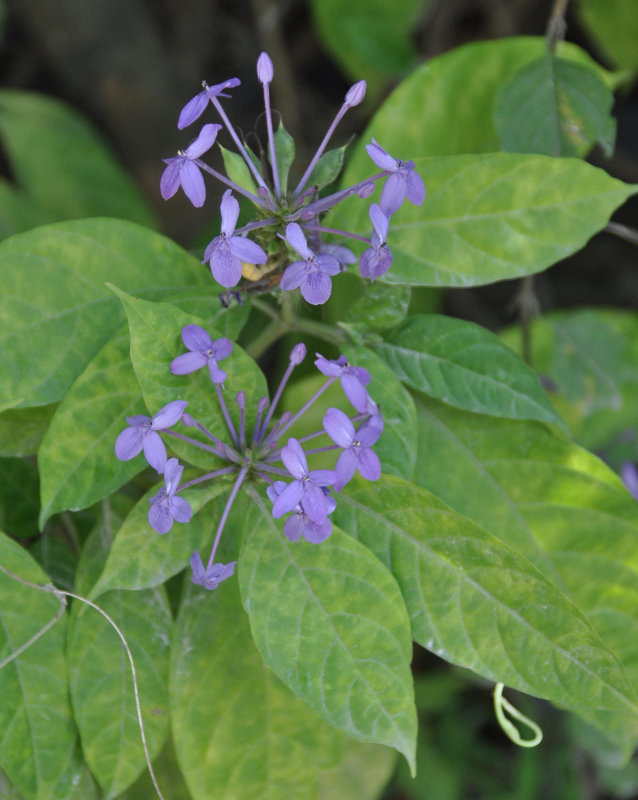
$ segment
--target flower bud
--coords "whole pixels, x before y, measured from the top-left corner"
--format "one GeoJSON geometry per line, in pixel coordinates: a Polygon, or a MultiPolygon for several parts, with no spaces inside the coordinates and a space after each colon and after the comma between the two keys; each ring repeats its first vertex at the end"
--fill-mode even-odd
{"type": "Polygon", "coordinates": [[[257,408],[258,412],[263,413],[269,405],[269,398],[264,396],[259,399],[257,408]]]}
{"type": "Polygon", "coordinates": [[[266,52],[262,52],[259,57],[257,63],[257,72],[258,80],[263,84],[270,84],[273,78],[274,73],[272,61],[266,52]]]}
{"type": "Polygon", "coordinates": [[[373,182],[366,182],[357,192],[358,198],[365,199],[371,195],[374,191],[375,186],[373,182]]]}
{"type": "Polygon", "coordinates": [[[365,80],[361,80],[352,86],[348,91],[345,97],[345,104],[350,107],[353,107],[359,105],[365,97],[367,85],[365,80]]]}
{"type": "Polygon", "coordinates": [[[240,409],[244,409],[246,405],[246,397],[245,392],[241,391],[239,391],[236,396],[236,402],[240,409]]]}
{"type": "Polygon", "coordinates": [[[290,354],[290,363],[294,365],[298,365],[302,363],[306,355],[306,347],[303,343],[299,343],[294,346],[290,354]]]}
{"type": "Polygon", "coordinates": [[[197,424],[195,420],[191,415],[187,413],[183,413],[181,421],[182,421],[183,425],[188,426],[194,426],[197,424]]]}

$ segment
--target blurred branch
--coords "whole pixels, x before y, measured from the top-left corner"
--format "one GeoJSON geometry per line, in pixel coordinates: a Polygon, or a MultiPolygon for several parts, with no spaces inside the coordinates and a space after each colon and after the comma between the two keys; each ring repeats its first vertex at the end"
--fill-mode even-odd
{"type": "Polygon", "coordinates": [[[604,229],[605,232],[612,234],[634,245],[638,245],[638,230],[629,227],[615,222],[609,222],[604,229]]]}

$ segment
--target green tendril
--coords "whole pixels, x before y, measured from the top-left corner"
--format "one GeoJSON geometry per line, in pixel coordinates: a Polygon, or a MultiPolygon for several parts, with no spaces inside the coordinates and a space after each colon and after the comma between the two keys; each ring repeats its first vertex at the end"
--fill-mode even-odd
{"type": "Polygon", "coordinates": [[[521,747],[531,748],[540,744],[543,738],[543,732],[539,725],[520,712],[503,696],[504,683],[497,683],[493,692],[495,715],[502,730],[512,742],[521,747]],[[506,711],[510,716],[530,729],[534,735],[530,738],[526,739],[522,738],[516,726],[505,716],[506,711]]]}

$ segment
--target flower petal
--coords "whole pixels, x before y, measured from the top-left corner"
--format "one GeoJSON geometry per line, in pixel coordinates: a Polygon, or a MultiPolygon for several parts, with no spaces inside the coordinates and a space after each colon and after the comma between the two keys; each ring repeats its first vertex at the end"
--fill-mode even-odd
{"type": "Polygon", "coordinates": [[[232,236],[229,241],[230,248],[233,255],[243,261],[253,264],[266,264],[268,257],[264,250],[256,243],[244,237],[238,236],[232,236]]]}
{"type": "Polygon", "coordinates": [[[367,400],[368,396],[367,391],[359,379],[352,374],[345,372],[341,378],[341,386],[347,398],[356,410],[361,413],[365,413],[367,408],[367,400]]]}
{"type": "Polygon", "coordinates": [[[303,495],[303,488],[300,481],[296,480],[286,486],[273,505],[272,514],[274,518],[279,518],[288,512],[296,509],[303,495]]]}
{"type": "Polygon", "coordinates": [[[201,352],[188,352],[177,357],[170,363],[170,372],[174,375],[182,375],[189,374],[203,367],[208,363],[208,359],[201,352]]]}
{"type": "Polygon", "coordinates": [[[192,516],[192,510],[188,502],[182,497],[175,496],[170,499],[169,503],[170,511],[175,521],[182,523],[188,523],[192,516]]]}
{"type": "Polygon", "coordinates": [[[284,534],[288,540],[293,542],[299,540],[305,532],[305,514],[295,513],[285,521],[283,529],[284,534]]]}
{"type": "Polygon", "coordinates": [[[188,350],[203,352],[212,348],[213,344],[212,338],[204,328],[195,324],[188,324],[182,329],[181,336],[183,342],[188,350]]]}
{"type": "Polygon", "coordinates": [[[198,158],[210,149],[213,145],[216,139],[218,133],[223,127],[218,124],[205,124],[202,128],[198,136],[185,150],[185,154],[188,158],[193,159],[198,158]]]}
{"type": "Polygon", "coordinates": [[[181,184],[181,168],[182,157],[177,156],[167,160],[167,165],[162,174],[160,181],[160,189],[163,200],[167,200],[176,194],[181,184]]]}
{"type": "Polygon", "coordinates": [[[217,338],[212,344],[211,349],[212,357],[217,361],[227,358],[231,353],[233,349],[233,344],[228,338],[217,338]]]}
{"type": "Polygon", "coordinates": [[[348,448],[342,452],[337,461],[335,468],[335,472],[337,476],[337,480],[335,484],[335,490],[339,491],[351,480],[354,475],[357,462],[352,448],[348,448]]]}
{"type": "Polygon", "coordinates": [[[188,404],[187,401],[176,400],[178,401],[172,401],[166,405],[155,414],[152,419],[151,429],[155,431],[170,428],[180,420],[183,413],[188,404]]]}
{"type": "Polygon", "coordinates": [[[320,305],[326,303],[331,294],[332,284],[330,277],[326,274],[319,271],[308,273],[305,281],[301,285],[301,294],[308,303],[312,305],[320,305]]]}
{"type": "Polygon", "coordinates": [[[152,430],[144,437],[143,444],[143,449],[145,457],[148,463],[160,474],[164,472],[167,458],[166,448],[159,434],[152,430]]]}
{"type": "Polygon", "coordinates": [[[190,100],[186,104],[181,111],[178,121],[178,129],[182,129],[188,126],[198,119],[207,107],[208,101],[208,96],[204,90],[190,100]]]}
{"type": "Polygon", "coordinates": [[[167,495],[173,495],[177,489],[183,473],[184,467],[179,463],[178,459],[173,457],[167,460],[164,470],[164,476],[167,495]]]}
{"type": "Polygon", "coordinates": [[[299,442],[294,438],[289,438],[287,445],[283,447],[281,451],[281,459],[292,476],[298,480],[304,478],[308,473],[308,468],[306,456],[299,442]]]}
{"type": "Polygon", "coordinates": [[[354,452],[356,459],[356,466],[361,476],[368,480],[373,481],[378,480],[381,474],[381,465],[377,454],[371,449],[364,447],[354,448],[354,452]]]}
{"type": "Polygon", "coordinates": [[[422,177],[412,168],[407,175],[407,196],[410,202],[417,206],[422,205],[426,195],[426,189],[422,177]]]}
{"type": "Polygon", "coordinates": [[[373,138],[372,140],[372,144],[366,145],[366,150],[369,156],[378,167],[384,170],[395,171],[397,167],[397,161],[393,158],[373,138]]]}
{"type": "Polygon", "coordinates": [[[204,179],[198,167],[193,162],[186,160],[182,160],[180,175],[182,188],[184,192],[193,205],[198,208],[203,206],[206,196],[206,191],[204,179]]]}
{"type": "Polygon", "coordinates": [[[130,460],[139,454],[142,450],[144,437],[146,432],[140,427],[130,427],[123,430],[118,436],[115,443],[115,453],[118,460],[122,461],[126,461],[130,460]]]}
{"type": "Polygon", "coordinates": [[[224,240],[216,249],[210,259],[210,264],[213,275],[216,281],[221,285],[227,288],[235,286],[240,280],[242,273],[242,265],[240,260],[233,256],[226,240],[224,240]]]}
{"type": "Polygon", "coordinates": [[[297,223],[292,222],[287,225],[285,237],[287,241],[294,250],[305,259],[312,258],[314,254],[308,247],[306,238],[300,225],[297,223]]]}
{"type": "Polygon", "coordinates": [[[173,519],[165,503],[159,501],[151,504],[148,514],[148,521],[152,528],[159,534],[166,534],[171,528],[173,524],[173,519]]]}
{"type": "Polygon", "coordinates": [[[323,420],[323,428],[337,446],[345,448],[349,447],[354,441],[355,429],[350,419],[340,409],[334,408],[329,408],[323,420]]]}
{"type": "Polygon", "coordinates": [[[227,189],[223,195],[220,208],[221,212],[221,232],[228,238],[232,237],[234,232],[239,214],[239,204],[232,194],[231,189],[227,189]]]}
{"type": "Polygon", "coordinates": [[[404,173],[398,172],[389,176],[386,181],[381,194],[380,202],[380,206],[382,210],[389,219],[401,206],[405,199],[407,191],[407,181],[404,173]]]}
{"type": "Polygon", "coordinates": [[[282,276],[280,284],[283,291],[289,291],[298,288],[306,279],[308,272],[308,265],[306,261],[298,261],[288,266],[282,276]]]}
{"type": "Polygon", "coordinates": [[[305,483],[303,493],[300,503],[303,510],[308,516],[312,520],[318,524],[323,523],[327,517],[327,506],[324,493],[318,486],[312,483],[305,483]]]}

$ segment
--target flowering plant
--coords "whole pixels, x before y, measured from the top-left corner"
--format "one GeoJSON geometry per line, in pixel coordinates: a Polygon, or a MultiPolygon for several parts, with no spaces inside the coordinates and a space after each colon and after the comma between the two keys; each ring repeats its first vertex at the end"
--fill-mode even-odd
{"type": "MultiPolygon", "coordinates": [[[[228,112],[242,85],[238,76],[206,85],[176,114],[178,130],[192,129],[194,138],[156,170],[161,197],[175,204],[184,193],[189,215],[211,203],[211,176],[223,185],[213,200],[212,225],[196,256],[149,228],[149,215],[110,211],[91,219],[65,219],[18,232],[0,244],[3,369],[0,382],[1,503],[5,533],[0,533],[0,777],[26,800],[132,799],[175,786],[175,799],[223,797],[375,800],[400,756],[399,791],[412,799],[414,771],[431,776],[438,756],[418,731],[420,718],[459,706],[466,686],[494,688],[494,714],[506,736],[524,747],[540,743],[539,717],[563,731],[565,711],[575,720],[565,740],[587,742],[593,758],[627,762],[638,741],[635,581],[638,535],[638,455],[635,416],[637,319],[635,312],[567,309],[535,317],[534,276],[579,250],[599,231],[637,236],[609,218],[637,189],[584,160],[595,143],[613,148],[612,89],[623,77],[606,71],[577,47],[558,43],[562,13],[557,3],[546,38],[515,38],[460,47],[415,69],[386,100],[353,146],[328,147],[344,119],[363,126],[367,82],[354,81],[306,165],[295,164],[295,143],[272,105],[279,75],[265,51],[256,59],[266,136],[243,135],[228,112]],[[461,289],[514,280],[519,319],[498,334],[458,313],[443,313],[461,289]],[[503,695],[517,689],[524,715],[503,695]]],[[[122,182],[113,203],[133,190],[122,182]]]]}

